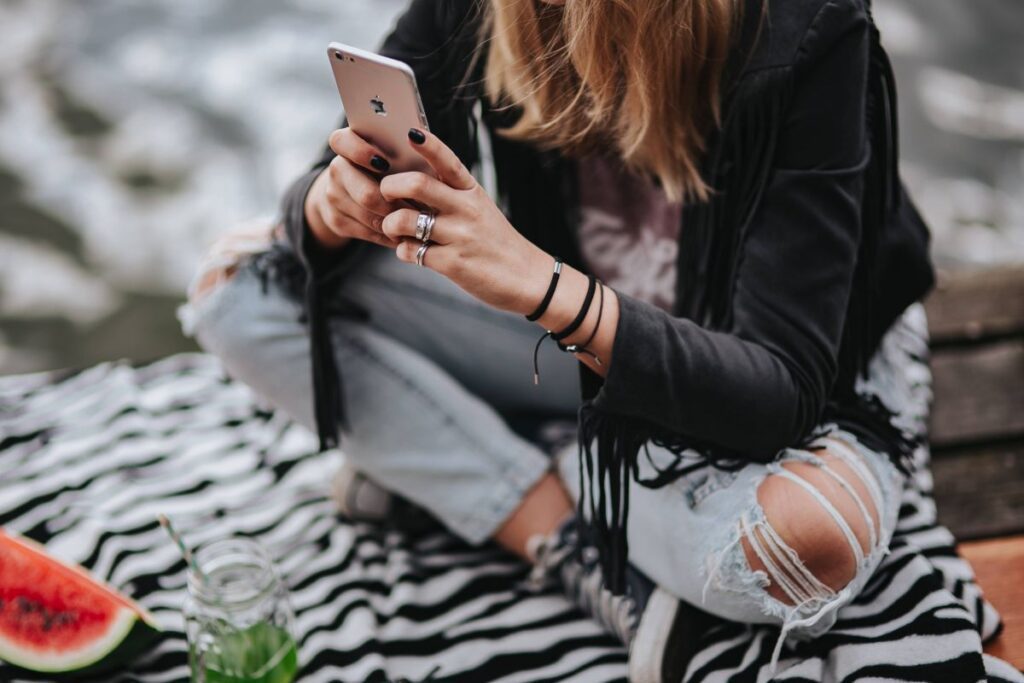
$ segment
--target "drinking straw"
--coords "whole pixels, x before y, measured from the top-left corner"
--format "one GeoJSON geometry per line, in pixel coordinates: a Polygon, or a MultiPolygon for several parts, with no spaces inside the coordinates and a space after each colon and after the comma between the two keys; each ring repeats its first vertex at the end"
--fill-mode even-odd
{"type": "Polygon", "coordinates": [[[180,534],[174,528],[167,516],[161,513],[157,515],[159,521],[161,525],[171,537],[178,547],[181,553],[191,570],[204,581],[208,580],[205,573],[201,570],[192,553],[183,540],[180,534]]]}

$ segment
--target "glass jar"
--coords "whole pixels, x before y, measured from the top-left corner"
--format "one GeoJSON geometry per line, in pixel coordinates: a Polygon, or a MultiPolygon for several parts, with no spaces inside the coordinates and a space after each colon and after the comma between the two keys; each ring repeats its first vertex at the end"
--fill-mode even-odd
{"type": "Polygon", "coordinates": [[[200,683],[289,683],[294,679],[298,665],[296,644],[293,633],[293,614],[286,591],[267,553],[258,542],[246,538],[230,538],[212,542],[199,548],[194,556],[202,575],[190,568],[188,574],[188,597],[184,610],[192,681],[200,683]]]}

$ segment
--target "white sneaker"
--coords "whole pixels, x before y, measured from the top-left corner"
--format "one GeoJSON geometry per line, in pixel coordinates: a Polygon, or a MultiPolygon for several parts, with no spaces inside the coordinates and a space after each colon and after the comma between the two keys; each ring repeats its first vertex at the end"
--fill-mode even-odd
{"type": "Polygon", "coordinates": [[[346,460],[335,474],[331,482],[331,497],[339,513],[351,521],[387,525],[414,535],[440,528],[440,522],[427,510],[384,488],[368,477],[346,460]]]}
{"type": "Polygon", "coordinates": [[[573,552],[577,542],[576,518],[571,518],[549,536],[531,538],[527,552],[536,562],[531,578],[535,585],[541,585],[549,579],[558,581],[568,598],[629,649],[628,662],[629,680],[633,683],[677,683],[681,681],[702,635],[717,622],[716,618],[674,597],[633,566],[627,565],[625,595],[615,595],[605,587],[596,548],[585,541],[578,554],[573,552]]]}
{"type": "Polygon", "coordinates": [[[340,513],[354,521],[381,522],[389,518],[395,506],[395,496],[389,491],[380,486],[367,477],[346,460],[335,474],[331,482],[331,497],[340,513]]]}

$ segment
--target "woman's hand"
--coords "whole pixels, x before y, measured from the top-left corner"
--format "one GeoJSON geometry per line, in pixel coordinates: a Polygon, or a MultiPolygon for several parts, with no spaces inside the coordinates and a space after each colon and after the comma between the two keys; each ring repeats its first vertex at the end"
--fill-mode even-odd
{"type": "Polygon", "coordinates": [[[397,207],[384,199],[380,191],[380,174],[388,170],[390,164],[379,151],[348,128],[333,131],[328,142],[337,155],[312,184],[305,200],[305,216],[315,237],[324,246],[332,248],[343,246],[352,238],[365,240],[393,248],[398,247],[398,242],[387,237],[380,229],[384,217],[397,207]]]}
{"type": "MultiPolygon", "coordinates": [[[[533,311],[543,298],[551,279],[554,259],[515,230],[495,204],[454,153],[434,135],[414,129],[409,132],[410,143],[430,165],[437,178],[417,171],[386,176],[380,183],[380,191],[385,200],[394,203],[407,199],[437,212],[430,245],[424,256],[423,265],[443,274],[473,296],[497,308],[525,315],[533,311]]],[[[610,287],[603,287],[603,294],[592,302],[580,327],[561,341],[568,346],[590,339],[587,353],[577,353],[576,357],[601,376],[605,376],[610,365],[619,316],[618,298],[610,287]]],[[[545,312],[536,322],[545,330],[562,330],[577,316],[589,285],[588,277],[575,268],[563,264],[557,288],[545,312]]],[[[395,254],[403,261],[414,262],[422,242],[415,238],[419,209],[398,208],[383,218],[382,229],[387,236],[400,242],[395,254]]]]}
{"type": "MultiPolygon", "coordinates": [[[[384,177],[379,187],[384,199],[395,204],[407,199],[430,208],[436,213],[430,246],[424,256],[423,265],[443,274],[479,300],[500,309],[526,314],[534,309],[543,296],[549,280],[553,259],[515,230],[492,200],[452,150],[433,134],[413,129],[409,133],[410,145],[429,163],[437,178],[421,172],[398,173],[384,177]]],[[[402,261],[413,262],[422,242],[415,238],[418,209],[398,208],[385,216],[382,225],[383,233],[399,243],[396,254],[402,261]]]]}

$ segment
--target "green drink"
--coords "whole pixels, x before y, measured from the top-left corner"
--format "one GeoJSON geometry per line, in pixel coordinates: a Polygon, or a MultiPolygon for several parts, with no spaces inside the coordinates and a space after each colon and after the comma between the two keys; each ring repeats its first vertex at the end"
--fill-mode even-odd
{"type": "Polygon", "coordinates": [[[268,623],[257,623],[244,630],[224,633],[216,637],[203,653],[193,654],[193,678],[211,683],[290,683],[294,678],[297,668],[297,649],[294,641],[286,630],[268,623]],[[202,675],[196,670],[202,668],[202,675]]]}
{"type": "Polygon", "coordinates": [[[241,538],[218,541],[202,547],[195,555],[197,570],[190,571],[188,579],[189,597],[185,613],[192,681],[196,683],[292,683],[298,668],[298,651],[292,632],[292,612],[285,589],[264,550],[252,540],[241,538]]]}

